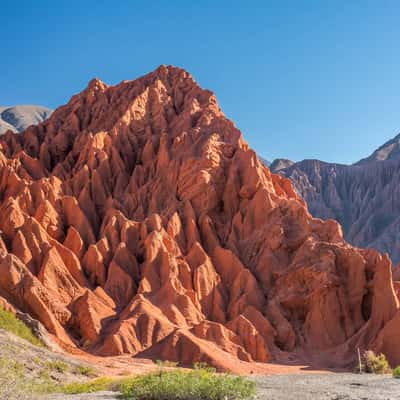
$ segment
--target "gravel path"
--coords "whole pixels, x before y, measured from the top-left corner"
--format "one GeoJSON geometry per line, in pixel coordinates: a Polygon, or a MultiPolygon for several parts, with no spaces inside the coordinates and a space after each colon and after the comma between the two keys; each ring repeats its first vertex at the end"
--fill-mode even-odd
{"type": "Polygon", "coordinates": [[[260,400],[367,400],[400,400],[400,379],[395,379],[390,376],[384,376],[364,374],[362,375],[347,373],[338,373],[336,374],[314,374],[282,375],[261,376],[255,377],[257,384],[257,398],[260,400]]]}

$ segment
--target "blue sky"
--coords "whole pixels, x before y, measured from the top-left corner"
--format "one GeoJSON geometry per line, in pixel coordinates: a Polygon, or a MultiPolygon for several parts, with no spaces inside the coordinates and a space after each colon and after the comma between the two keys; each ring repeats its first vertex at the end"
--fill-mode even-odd
{"type": "Polygon", "coordinates": [[[347,163],[360,159],[400,131],[400,50],[400,1],[332,1],[284,1],[155,1],[90,1],[16,1],[2,0],[0,16],[1,51],[0,74],[0,105],[37,104],[55,107],[68,101],[71,95],[82,90],[90,79],[96,76],[109,84],[137,77],[154,69],[161,64],[173,64],[187,69],[203,87],[215,91],[222,110],[237,124],[250,146],[269,159],[280,157],[296,160],[311,158],[347,163]]]}

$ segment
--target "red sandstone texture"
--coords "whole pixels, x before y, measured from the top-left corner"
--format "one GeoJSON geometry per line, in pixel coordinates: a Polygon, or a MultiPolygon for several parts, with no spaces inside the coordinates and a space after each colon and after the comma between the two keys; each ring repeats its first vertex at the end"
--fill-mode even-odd
{"type": "Polygon", "coordinates": [[[385,353],[392,364],[400,364],[400,320],[398,283],[393,283],[391,261],[375,251],[355,248],[343,241],[341,228],[335,221],[312,218],[286,178],[271,174],[244,141],[240,133],[221,111],[213,94],[200,88],[188,73],[178,68],[160,66],[156,71],[138,79],[110,87],[98,80],[91,81],[86,89],[54,112],[49,120],[18,135],[9,132],[0,138],[0,230],[0,294],[7,302],[39,319],[67,350],[79,348],[96,355],[131,355],[177,361],[184,365],[201,360],[222,369],[233,369],[238,362],[304,362],[325,367],[350,367],[355,359],[357,347],[385,353]]]}

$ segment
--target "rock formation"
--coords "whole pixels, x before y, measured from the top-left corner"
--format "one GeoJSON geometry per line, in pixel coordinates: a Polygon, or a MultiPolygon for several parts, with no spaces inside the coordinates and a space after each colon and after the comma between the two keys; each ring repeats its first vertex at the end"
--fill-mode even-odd
{"type": "Polygon", "coordinates": [[[307,362],[327,367],[353,365],[357,347],[385,352],[393,364],[400,364],[400,310],[389,258],[375,251],[355,248],[344,242],[339,223],[312,218],[288,179],[270,173],[244,141],[240,133],[221,111],[213,94],[200,88],[188,73],[178,68],[163,66],[139,79],[110,87],[95,78],[82,93],[72,97],[68,104],[57,109],[48,120],[17,135],[9,132],[0,138],[0,230],[0,294],[8,303],[40,320],[64,348],[72,351],[77,347],[98,355],[124,354],[178,361],[184,365],[201,360],[222,369],[233,369],[237,362],[307,362]]]}
{"type": "Polygon", "coordinates": [[[328,163],[317,160],[306,160],[295,163],[289,163],[285,160],[275,160],[270,167],[271,171],[282,174],[291,180],[297,193],[305,200],[312,215],[324,219],[333,218],[342,225],[345,239],[356,246],[376,249],[381,252],[388,252],[394,263],[400,262],[400,189],[399,182],[400,176],[399,135],[386,143],[378,149],[370,156],[352,165],[347,165],[328,163]]]}
{"type": "Polygon", "coordinates": [[[45,107],[32,105],[16,105],[18,106],[8,107],[0,106],[0,134],[4,133],[8,130],[15,132],[21,132],[29,127],[29,126],[38,124],[48,118],[51,114],[52,110],[45,107]]]}

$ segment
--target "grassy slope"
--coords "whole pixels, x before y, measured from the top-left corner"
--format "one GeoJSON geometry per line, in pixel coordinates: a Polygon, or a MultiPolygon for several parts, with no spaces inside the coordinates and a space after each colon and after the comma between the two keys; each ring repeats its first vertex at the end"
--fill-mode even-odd
{"type": "Polygon", "coordinates": [[[22,321],[18,320],[12,313],[1,308],[0,309],[0,328],[5,330],[37,346],[43,346],[42,342],[35,336],[29,327],[25,325],[22,321]]]}
{"type": "MultiPolygon", "coordinates": [[[[62,354],[55,353],[42,346],[35,345],[3,329],[0,329],[0,399],[19,400],[31,399],[36,399],[38,394],[60,391],[63,383],[78,381],[83,382],[97,375],[95,370],[91,366],[71,358],[62,354]]],[[[8,323],[2,327],[11,326],[8,323]]],[[[11,327],[14,327],[14,322],[12,321],[11,327]]]]}

